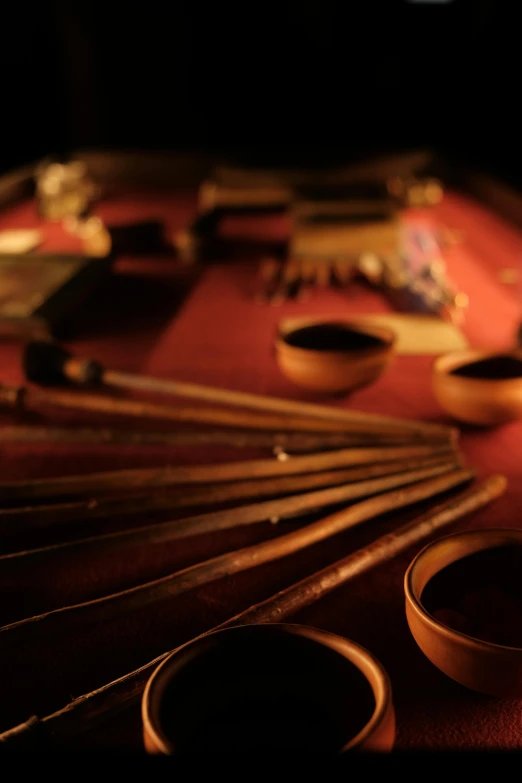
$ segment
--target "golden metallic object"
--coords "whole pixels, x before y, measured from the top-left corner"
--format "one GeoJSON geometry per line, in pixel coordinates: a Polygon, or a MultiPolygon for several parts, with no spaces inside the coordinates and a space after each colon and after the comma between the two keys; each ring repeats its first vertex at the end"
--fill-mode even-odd
{"type": "Polygon", "coordinates": [[[79,217],[87,214],[93,202],[98,195],[98,189],[88,173],[85,161],[73,161],[68,163],[59,163],[53,162],[41,165],[36,173],[36,194],[40,215],[47,220],[58,222],[68,217],[79,217]]]}
{"type": "Polygon", "coordinates": [[[85,254],[92,257],[106,257],[111,253],[112,247],[112,240],[109,231],[100,218],[93,216],[85,220],[69,219],[67,225],[69,231],[77,236],[81,239],[85,254]]]}

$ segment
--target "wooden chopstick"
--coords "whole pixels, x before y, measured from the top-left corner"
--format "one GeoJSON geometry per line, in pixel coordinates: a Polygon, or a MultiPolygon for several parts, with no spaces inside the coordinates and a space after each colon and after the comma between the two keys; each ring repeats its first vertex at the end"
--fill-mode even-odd
{"type": "MultiPolygon", "coordinates": [[[[416,503],[446,491],[472,479],[475,473],[471,470],[459,469],[438,477],[416,482],[380,495],[376,495],[293,532],[285,534],[277,538],[222,555],[145,584],[97,599],[53,610],[0,627],[0,645],[24,643],[40,634],[73,629],[95,622],[100,622],[150,604],[168,596],[178,595],[203,584],[289,555],[386,512],[416,503]]],[[[377,480],[373,482],[391,485],[396,476],[377,480]]]]}
{"type": "Polygon", "coordinates": [[[401,446],[345,449],[307,455],[292,456],[285,460],[277,459],[253,460],[205,465],[144,468],[5,483],[0,483],[0,501],[64,496],[83,495],[112,490],[182,484],[223,482],[250,478],[318,472],[323,470],[381,462],[428,457],[444,454],[452,455],[454,451],[443,445],[401,446]]]}
{"type": "MultiPolygon", "coordinates": [[[[426,539],[436,531],[483,507],[504,493],[506,486],[505,476],[495,475],[461,492],[412,521],[359,550],[315,573],[199,635],[196,640],[216,631],[241,625],[280,622],[324,597],[356,576],[373,568],[426,539]]],[[[0,734],[0,741],[4,748],[65,747],[75,738],[112,715],[136,704],[141,700],[145,685],[159,664],[180,647],[162,654],[138,668],[90,692],[76,698],[61,708],[41,718],[34,716],[0,734]]]]}

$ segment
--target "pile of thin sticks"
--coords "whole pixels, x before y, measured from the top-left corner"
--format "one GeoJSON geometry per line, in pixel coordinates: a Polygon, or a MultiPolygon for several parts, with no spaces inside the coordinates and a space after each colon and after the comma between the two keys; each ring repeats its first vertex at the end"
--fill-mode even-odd
{"type": "MultiPolygon", "coordinates": [[[[63,606],[0,627],[0,646],[11,649],[50,633],[79,628],[114,618],[226,576],[283,558],[390,511],[401,509],[458,490],[418,519],[236,617],[219,627],[255,622],[278,622],[365,570],[374,567],[442,527],[492,500],[504,491],[505,479],[499,475],[475,486],[475,471],[465,466],[459,449],[458,434],[453,429],[417,421],[395,419],[291,402],[292,412],[267,415],[228,409],[228,421],[235,419],[235,426],[210,431],[165,433],[151,433],[12,427],[0,433],[3,442],[166,443],[184,446],[203,443],[268,448],[276,452],[266,458],[195,465],[177,465],[0,483],[0,531],[1,537],[0,568],[28,568],[38,560],[52,569],[56,559],[69,553],[123,551],[125,547],[167,541],[242,525],[263,524],[324,511],[322,518],[296,528],[285,524],[277,537],[226,553],[146,583],[84,603],[63,606]],[[66,539],[46,546],[31,546],[35,531],[62,530],[66,525],[66,539]],[[152,511],[177,512],[177,519],[140,525],[140,516],[152,511]],[[104,520],[104,532],[85,536],[90,520],[104,520]],[[128,527],[111,532],[112,517],[129,518],[128,527]],[[8,546],[11,535],[23,535],[24,549],[8,546]],[[75,523],[81,521],[81,536],[74,533],[75,523]]],[[[26,723],[0,735],[2,742],[29,742],[36,726],[44,727],[49,742],[65,743],[103,715],[139,700],[148,675],[167,654],[75,701],[53,715],[26,723]]],[[[75,393],[32,391],[32,397],[71,405],[75,393]]]]}

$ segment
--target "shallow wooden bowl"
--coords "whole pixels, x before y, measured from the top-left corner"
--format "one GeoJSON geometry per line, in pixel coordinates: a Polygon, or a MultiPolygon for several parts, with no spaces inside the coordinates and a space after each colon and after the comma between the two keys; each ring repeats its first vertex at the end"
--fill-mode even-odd
{"type": "Polygon", "coordinates": [[[432,375],[432,386],[434,394],[440,406],[456,419],[467,423],[485,426],[499,425],[522,418],[522,376],[509,378],[489,378],[467,377],[453,373],[472,363],[485,360],[520,359],[520,355],[489,352],[473,350],[467,350],[442,355],[434,361],[432,375]]]}
{"type": "Polygon", "coordinates": [[[522,587],[520,580],[522,565],[522,529],[483,529],[450,535],[428,544],[412,561],[405,575],[404,583],[407,621],[411,632],[419,647],[431,662],[452,679],[473,690],[492,696],[504,698],[522,698],[522,587]]]}
{"type": "Polygon", "coordinates": [[[281,372],[296,385],[313,391],[330,394],[345,394],[368,385],[378,379],[395,356],[396,335],[391,329],[351,320],[320,318],[304,318],[300,319],[287,319],[279,324],[275,340],[275,356],[281,372]],[[345,334],[344,345],[332,348],[336,341],[331,340],[333,332],[340,335],[345,334]]]}
{"type": "Polygon", "coordinates": [[[368,651],[349,640],[314,628],[295,624],[244,625],[216,631],[184,645],[163,661],[148,681],[142,700],[142,721],[145,748],[149,754],[176,755],[188,752],[249,752],[264,755],[271,752],[306,753],[318,751],[340,754],[350,751],[391,751],[395,738],[395,719],[390,681],[383,667],[368,651]]]}

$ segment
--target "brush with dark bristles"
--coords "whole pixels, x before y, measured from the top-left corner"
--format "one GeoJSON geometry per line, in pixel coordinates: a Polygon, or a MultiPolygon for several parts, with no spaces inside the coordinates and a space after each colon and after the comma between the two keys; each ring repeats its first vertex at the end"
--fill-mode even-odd
{"type": "Polygon", "coordinates": [[[70,385],[74,383],[89,387],[103,384],[104,367],[98,362],[90,359],[82,360],[75,360],[72,354],[58,344],[48,341],[34,341],[27,344],[24,351],[22,363],[24,372],[27,379],[40,385],[49,386],[70,385]]]}
{"type": "Polygon", "coordinates": [[[392,432],[410,435],[412,440],[447,442],[455,444],[459,433],[453,428],[414,420],[386,417],[316,404],[181,382],[174,380],[121,372],[105,368],[100,362],[87,358],[78,358],[62,347],[50,341],[33,341],[26,346],[23,357],[23,369],[28,380],[39,385],[48,386],[71,384],[83,386],[105,386],[172,395],[210,401],[219,404],[243,407],[271,413],[277,413],[339,423],[339,430],[347,429],[362,432],[392,432]]]}

